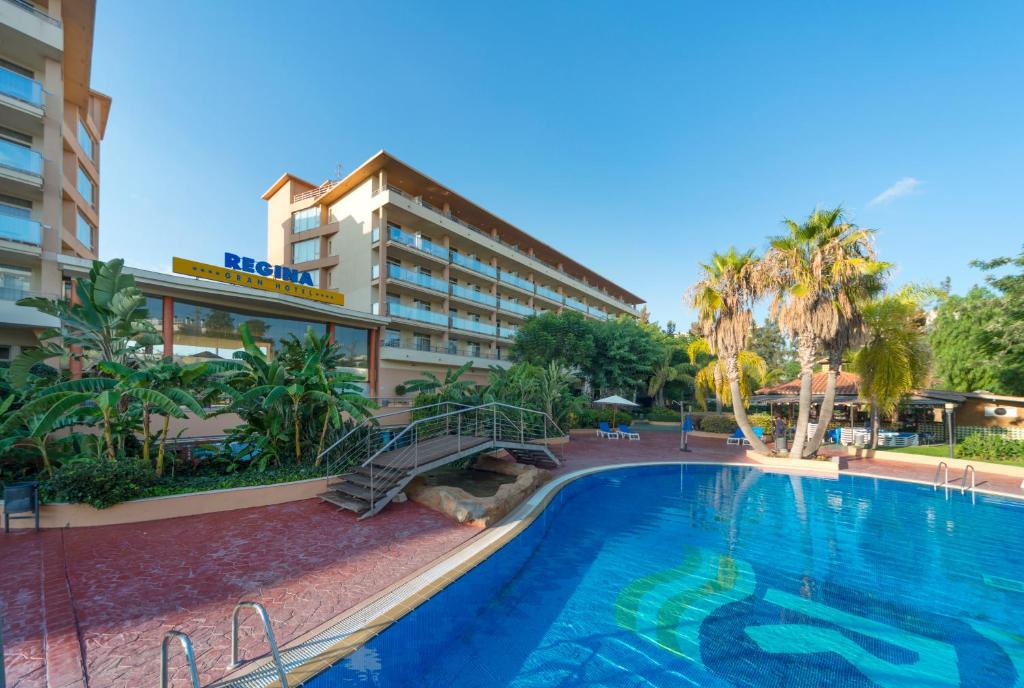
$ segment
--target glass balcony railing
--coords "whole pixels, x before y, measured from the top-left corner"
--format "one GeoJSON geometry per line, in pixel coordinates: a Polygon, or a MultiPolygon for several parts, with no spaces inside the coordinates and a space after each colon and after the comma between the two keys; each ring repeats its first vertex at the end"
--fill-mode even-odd
{"type": "Polygon", "coordinates": [[[587,311],[587,306],[582,302],[572,298],[566,297],[565,301],[565,305],[576,310],[586,313],[587,311]]]}
{"type": "Polygon", "coordinates": [[[447,317],[443,314],[430,311],[417,307],[396,303],[388,305],[389,316],[413,320],[436,325],[443,327],[447,327],[448,323],[447,317]]]}
{"type": "Polygon", "coordinates": [[[452,263],[487,276],[493,279],[497,277],[497,270],[492,266],[484,263],[474,258],[468,257],[455,252],[451,252],[451,259],[452,263]]]}
{"type": "Polygon", "coordinates": [[[16,6],[29,13],[39,19],[47,22],[55,26],[61,26],[61,22],[57,19],[49,15],[45,12],[33,6],[31,3],[24,0],[5,0],[7,4],[16,6]]]}
{"type": "Polygon", "coordinates": [[[36,245],[41,245],[41,226],[39,222],[26,218],[0,213],[0,239],[36,245]]]}
{"type": "Polygon", "coordinates": [[[592,306],[588,306],[587,312],[592,316],[599,319],[604,320],[608,318],[607,314],[599,308],[592,306]]]}
{"type": "Polygon", "coordinates": [[[451,319],[451,327],[453,328],[485,335],[492,336],[496,335],[496,327],[492,324],[472,320],[453,316],[451,319]]]}
{"type": "Polygon", "coordinates": [[[536,288],[536,293],[541,296],[558,303],[562,303],[563,299],[562,295],[552,289],[538,285],[536,288]]]}
{"type": "Polygon", "coordinates": [[[393,226],[388,226],[388,239],[419,250],[446,261],[448,260],[448,250],[434,243],[428,239],[415,235],[411,234],[393,226]]]}
{"type": "Polygon", "coordinates": [[[37,152],[27,147],[13,143],[4,139],[0,139],[0,166],[42,177],[42,156],[37,152]]]}
{"type": "Polygon", "coordinates": [[[0,94],[8,96],[41,108],[43,107],[43,89],[41,83],[0,66],[0,94]]]}
{"type": "Polygon", "coordinates": [[[394,265],[388,264],[388,277],[392,279],[416,285],[428,289],[442,293],[447,294],[448,290],[448,284],[443,280],[394,265]]]}
{"type": "Polygon", "coordinates": [[[529,281],[511,273],[503,270],[499,270],[499,280],[503,282],[531,292],[534,290],[534,285],[529,281]]]}
{"type": "Polygon", "coordinates": [[[501,310],[519,314],[525,316],[531,316],[535,314],[535,310],[527,306],[505,299],[501,299],[499,305],[501,310]]]}
{"type": "Polygon", "coordinates": [[[513,327],[500,326],[498,336],[505,339],[513,339],[519,328],[513,327]]]}
{"type": "Polygon", "coordinates": [[[469,300],[494,308],[497,304],[497,298],[492,295],[457,285],[452,284],[451,287],[451,292],[453,296],[469,300]]]}

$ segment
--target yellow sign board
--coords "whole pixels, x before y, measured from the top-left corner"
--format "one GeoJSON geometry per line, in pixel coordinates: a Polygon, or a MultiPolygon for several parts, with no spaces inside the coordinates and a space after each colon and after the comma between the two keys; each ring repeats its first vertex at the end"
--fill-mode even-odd
{"type": "Polygon", "coordinates": [[[270,278],[247,272],[189,260],[173,256],[172,269],[174,273],[257,289],[342,306],[344,305],[344,295],[338,292],[306,286],[295,282],[270,278]]]}

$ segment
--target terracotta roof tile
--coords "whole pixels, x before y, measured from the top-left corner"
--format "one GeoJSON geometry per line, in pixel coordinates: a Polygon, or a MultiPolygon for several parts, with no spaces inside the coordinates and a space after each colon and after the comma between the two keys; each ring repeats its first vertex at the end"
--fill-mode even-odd
{"type": "MultiPolygon", "coordinates": [[[[843,371],[838,374],[836,385],[836,394],[843,396],[856,396],[858,392],[860,379],[858,374],[843,371]]],[[[798,395],[800,388],[800,378],[757,390],[756,395],[798,395]]],[[[820,372],[812,375],[812,395],[819,395],[824,394],[827,382],[827,372],[820,372]]]]}

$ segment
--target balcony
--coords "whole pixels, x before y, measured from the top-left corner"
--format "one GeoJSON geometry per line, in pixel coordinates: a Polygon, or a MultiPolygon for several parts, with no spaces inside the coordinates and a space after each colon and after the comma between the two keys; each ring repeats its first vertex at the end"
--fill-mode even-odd
{"type": "Polygon", "coordinates": [[[0,66],[0,94],[42,109],[44,104],[43,95],[43,89],[41,83],[0,66]]]}
{"type": "Polygon", "coordinates": [[[536,311],[532,308],[506,299],[501,299],[499,306],[500,310],[518,314],[526,317],[535,315],[536,311]]]}
{"type": "Polygon", "coordinates": [[[534,290],[534,284],[518,276],[503,270],[499,270],[499,280],[504,283],[524,290],[532,293],[534,290]]]}
{"type": "MultiPolygon", "coordinates": [[[[414,196],[393,185],[389,185],[377,190],[375,194],[390,192],[457,224],[466,228],[477,234],[484,243],[489,242],[516,252],[525,265],[541,267],[552,272],[556,277],[587,293],[635,316],[637,312],[636,308],[613,296],[602,291],[574,276],[529,254],[519,247],[492,236],[490,232],[481,229],[425,201],[420,197],[414,196]]],[[[478,271],[491,277],[495,277],[492,266],[484,266],[486,271],[465,264],[469,259],[457,259],[453,253],[452,262],[457,265],[478,271]]],[[[521,280],[527,286],[522,286],[511,280],[508,283],[531,292],[535,289],[529,281],[521,280]]],[[[555,302],[562,303],[557,297],[555,302]]]]}
{"type": "Polygon", "coordinates": [[[398,303],[388,304],[388,313],[391,317],[400,318],[426,323],[440,327],[447,328],[448,320],[444,314],[431,312],[421,308],[409,306],[398,303]]]}
{"type": "Polygon", "coordinates": [[[490,294],[453,284],[451,287],[451,294],[456,297],[474,302],[488,307],[493,308],[497,305],[497,298],[490,294]]]}
{"type": "Polygon", "coordinates": [[[536,294],[542,297],[559,304],[563,304],[563,296],[557,292],[549,288],[537,285],[536,290],[536,294]]]}
{"type": "Polygon", "coordinates": [[[420,341],[412,341],[397,339],[392,339],[383,342],[383,347],[402,349],[413,351],[437,353],[457,356],[479,358],[493,360],[499,360],[496,354],[476,348],[461,348],[451,341],[446,345],[430,345],[420,341]]]}
{"type": "Polygon", "coordinates": [[[408,247],[416,249],[446,262],[448,261],[448,250],[443,247],[436,244],[428,239],[408,233],[394,226],[388,226],[388,239],[408,247]]]}
{"type": "Polygon", "coordinates": [[[474,258],[468,257],[453,251],[451,254],[451,261],[453,264],[489,277],[493,279],[497,279],[497,270],[492,266],[484,263],[474,258]]]}
{"type": "Polygon", "coordinates": [[[444,294],[448,294],[448,284],[443,280],[394,265],[388,264],[388,277],[391,279],[411,284],[444,294]]]}
{"type": "Polygon", "coordinates": [[[604,320],[608,320],[608,314],[598,308],[593,306],[589,306],[587,310],[588,314],[598,319],[604,320]]]}
{"type": "Polygon", "coordinates": [[[585,313],[587,313],[587,306],[582,302],[572,298],[566,297],[565,301],[565,305],[578,311],[585,313]]]}
{"type": "Polygon", "coordinates": [[[41,179],[42,175],[43,161],[41,154],[25,146],[19,145],[4,139],[0,139],[0,167],[41,179]]]}
{"type": "Polygon", "coordinates": [[[497,329],[499,330],[498,335],[500,338],[512,340],[518,332],[518,328],[502,326],[497,329]]]}
{"type": "Polygon", "coordinates": [[[31,219],[0,213],[0,240],[12,241],[40,246],[42,236],[40,223],[31,219]]]}
{"type": "Polygon", "coordinates": [[[451,328],[488,336],[495,336],[496,332],[496,328],[493,324],[485,323],[458,317],[451,317],[451,328]]]}

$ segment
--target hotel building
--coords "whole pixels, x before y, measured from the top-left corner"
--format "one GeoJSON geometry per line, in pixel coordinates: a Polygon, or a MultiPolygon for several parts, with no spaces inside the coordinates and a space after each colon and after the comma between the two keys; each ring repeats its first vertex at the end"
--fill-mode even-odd
{"type": "Polygon", "coordinates": [[[0,0],[0,361],[14,357],[22,347],[35,345],[38,330],[57,325],[56,321],[31,309],[14,305],[17,299],[36,294],[54,296],[62,293],[63,278],[58,256],[92,259],[98,256],[100,142],[104,135],[111,98],[92,89],[90,79],[96,0],[0,0]]]}
{"type": "Polygon", "coordinates": [[[316,185],[289,174],[282,175],[263,195],[268,207],[268,261],[311,272],[318,287],[343,292],[347,309],[389,317],[390,323],[379,335],[379,397],[395,397],[395,386],[428,370],[441,376],[446,369],[473,361],[472,379],[483,380],[490,365],[508,366],[508,349],[521,322],[537,312],[571,310],[597,320],[636,314],[642,299],[382,150],[343,179],[316,185]]]}

